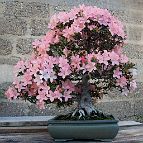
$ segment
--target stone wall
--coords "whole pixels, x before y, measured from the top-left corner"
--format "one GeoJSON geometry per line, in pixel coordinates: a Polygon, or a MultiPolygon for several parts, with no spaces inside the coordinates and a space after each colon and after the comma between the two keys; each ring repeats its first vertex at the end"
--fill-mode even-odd
{"type": "Polygon", "coordinates": [[[125,47],[124,51],[134,63],[136,63],[138,71],[137,82],[138,80],[138,90],[132,94],[128,97],[114,96],[116,93],[110,96],[104,98],[103,102],[99,103],[99,107],[108,112],[112,112],[119,117],[123,118],[136,115],[143,114],[143,98],[142,94],[143,92],[142,88],[143,76],[143,0],[39,0],[4,0],[0,0],[0,89],[1,87],[0,96],[0,112],[1,116],[8,115],[25,115],[40,114],[40,111],[36,111],[33,114],[33,105],[29,104],[27,105],[15,102],[13,103],[6,102],[2,95],[3,91],[12,80],[13,76],[12,69],[13,71],[13,65],[21,58],[27,58],[32,51],[31,43],[34,39],[39,38],[48,30],[47,26],[50,16],[57,12],[70,9],[71,7],[76,6],[83,3],[87,5],[95,5],[102,8],[107,8],[123,22],[128,36],[128,43],[125,47]],[[15,113],[15,106],[20,108],[15,113]],[[6,108],[9,108],[9,110],[5,111],[6,108]]]}

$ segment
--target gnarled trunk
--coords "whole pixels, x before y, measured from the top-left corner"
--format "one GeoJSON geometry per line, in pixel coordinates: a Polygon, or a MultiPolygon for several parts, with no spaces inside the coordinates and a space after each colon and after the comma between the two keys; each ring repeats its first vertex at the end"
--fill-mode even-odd
{"type": "Polygon", "coordinates": [[[92,98],[89,92],[89,86],[88,79],[89,81],[89,76],[90,75],[86,74],[82,77],[82,83],[81,94],[79,98],[78,107],[73,114],[74,117],[78,112],[79,118],[80,118],[87,115],[90,116],[92,114],[97,114],[98,111],[94,108],[94,106],[92,102],[92,98]]]}
{"type": "Polygon", "coordinates": [[[91,96],[89,92],[89,86],[88,79],[89,81],[89,77],[87,74],[83,76],[82,81],[82,90],[79,103],[79,109],[81,109],[86,110],[84,111],[88,114],[86,115],[89,115],[93,112],[95,112],[94,105],[92,104],[92,100],[91,96]]]}

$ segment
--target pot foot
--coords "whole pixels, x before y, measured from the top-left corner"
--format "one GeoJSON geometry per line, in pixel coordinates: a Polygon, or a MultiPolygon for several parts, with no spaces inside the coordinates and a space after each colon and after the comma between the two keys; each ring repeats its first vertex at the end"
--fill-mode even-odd
{"type": "Polygon", "coordinates": [[[54,139],[55,142],[61,143],[66,142],[72,140],[70,139],[54,139]]]}

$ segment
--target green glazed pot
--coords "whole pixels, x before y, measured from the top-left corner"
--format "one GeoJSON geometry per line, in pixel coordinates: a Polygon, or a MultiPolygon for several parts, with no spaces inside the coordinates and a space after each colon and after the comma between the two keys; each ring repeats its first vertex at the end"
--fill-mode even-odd
{"type": "Polygon", "coordinates": [[[119,129],[118,122],[117,120],[90,120],[76,121],[58,120],[56,120],[52,119],[48,121],[48,131],[53,138],[56,140],[54,141],[59,141],[76,140],[98,140],[109,141],[115,138],[117,134],[119,129]]]}

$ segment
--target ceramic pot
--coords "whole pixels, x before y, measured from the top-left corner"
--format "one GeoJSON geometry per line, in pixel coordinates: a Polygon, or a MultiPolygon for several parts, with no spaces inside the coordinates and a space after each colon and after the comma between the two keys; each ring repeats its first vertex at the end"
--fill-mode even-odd
{"type": "Polygon", "coordinates": [[[53,138],[56,140],[54,141],[59,141],[76,140],[100,140],[107,141],[111,140],[115,138],[117,134],[119,129],[118,122],[117,120],[88,120],[76,121],[58,120],[52,119],[48,121],[48,131],[53,138]]]}

